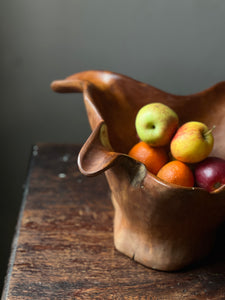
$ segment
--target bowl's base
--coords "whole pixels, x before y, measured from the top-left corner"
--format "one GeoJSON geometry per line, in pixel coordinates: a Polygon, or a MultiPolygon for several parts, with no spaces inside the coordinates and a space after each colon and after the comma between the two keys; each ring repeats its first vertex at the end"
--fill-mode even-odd
{"type": "Polygon", "coordinates": [[[134,224],[131,225],[126,219],[112,194],[111,198],[115,209],[114,224],[114,244],[116,249],[120,252],[141,264],[152,269],[163,271],[178,271],[192,264],[200,261],[207,257],[211,251],[215,241],[215,234],[208,234],[204,237],[193,239],[193,236],[189,238],[187,237],[167,237],[159,239],[158,237],[154,237],[150,232],[144,232],[138,228],[135,228],[134,224]]]}

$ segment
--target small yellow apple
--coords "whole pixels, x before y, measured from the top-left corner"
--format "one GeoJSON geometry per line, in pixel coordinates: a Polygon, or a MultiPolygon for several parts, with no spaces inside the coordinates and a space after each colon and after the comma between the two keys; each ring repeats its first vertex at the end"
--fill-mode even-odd
{"type": "Polygon", "coordinates": [[[195,121],[191,121],[184,124],[178,129],[176,133],[171,142],[170,147],[171,153],[174,158],[183,162],[190,163],[195,163],[203,160],[209,155],[212,150],[214,142],[214,137],[213,139],[212,131],[203,123],[195,121]]]}

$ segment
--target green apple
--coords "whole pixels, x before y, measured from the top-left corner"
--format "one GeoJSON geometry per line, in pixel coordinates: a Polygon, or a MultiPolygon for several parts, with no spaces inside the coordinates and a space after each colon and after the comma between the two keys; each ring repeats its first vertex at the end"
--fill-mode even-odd
{"type": "Polygon", "coordinates": [[[171,142],[170,147],[171,153],[174,158],[183,162],[190,163],[196,163],[201,161],[205,159],[209,155],[212,150],[214,142],[214,137],[213,139],[212,131],[203,123],[195,121],[191,121],[184,124],[178,129],[176,133],[171,142]]]}
{"type": "Polygon", "coordinates": [[[138,135],[141,140],[154,147],[163,146],[167,145],[170,141],[175,132],[178,127],[179,120],[177,114],[168,106],[161,103],[151,103],[142,107],[138,112],[136,117],[135,124],[136,130],[138,135]]]}

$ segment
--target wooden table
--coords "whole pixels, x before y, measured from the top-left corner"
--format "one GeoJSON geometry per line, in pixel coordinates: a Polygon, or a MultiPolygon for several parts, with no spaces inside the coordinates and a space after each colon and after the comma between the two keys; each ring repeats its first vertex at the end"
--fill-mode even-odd
{"type": "Polygon", "coordinates": [[[90,178],[82,176],[76,166],[77,155],[80,147],[75,145],[37,144],[33,149],[25,192],[17,229],[14,239],[10,261],[2,299],[18,300],[24,299],[138,299],[225,299],[225,231],[221,229],[218,245],[208,260],[201,264],[180,272],[168,273],[151,270],[135,262],[114,249],[113,240],[113,209],[110,199],[110,193],[104,175],[90,178]]]}

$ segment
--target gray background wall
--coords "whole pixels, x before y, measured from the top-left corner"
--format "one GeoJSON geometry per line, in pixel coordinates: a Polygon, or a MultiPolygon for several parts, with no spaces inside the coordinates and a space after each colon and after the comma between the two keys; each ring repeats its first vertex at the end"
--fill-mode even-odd
{"type": "Polygon", "coordinates": [[[1,173],[0,231],[0,256],[1,278],[4,276],[12,237],[21,201],[26,171],[31,145],[38,141],[57,142],[83,143],[90,132],[82,100],[82,95],[78,94],[57,95],[50,90],[50,82],[80,71],[91,69],[106,69],[124,74],[169,92],[179,94],[188,94],[200,91],[220,81],[225,80],[225,1],[221,0],[140,0],[136,1],[132,0],[63,0],[1,0],[0,5],[0,102],[1,122],[0,127],[1,145],[0,149],[1,173]]]}

